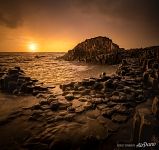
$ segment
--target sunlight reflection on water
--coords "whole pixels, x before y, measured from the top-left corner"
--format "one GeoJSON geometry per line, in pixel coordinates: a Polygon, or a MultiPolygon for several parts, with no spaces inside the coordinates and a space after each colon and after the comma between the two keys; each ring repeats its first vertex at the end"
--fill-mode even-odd
{"type": "Polygon", "coordinates": [[[114,73],[117,67],[118,66],[108,66],[94,65],[79,63],[56,60],[54,59],[58,56],[63,55],[63,53],[1,53],[0,56],[0,64],[9,67],[15,66],[19,66],[25,71],[27,75],[32,77],[33,78],[37,79],[47,85],[58,85],[63,83],[67,83],[73,81],[79,81],[85,78],[92,77],[96,77],[102,72],[106,72],[109,74],[114,73]]]}

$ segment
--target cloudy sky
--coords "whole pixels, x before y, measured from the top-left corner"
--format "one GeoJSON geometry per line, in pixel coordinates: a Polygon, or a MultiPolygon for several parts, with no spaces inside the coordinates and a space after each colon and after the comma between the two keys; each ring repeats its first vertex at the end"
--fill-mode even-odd
{"type": "Polygon", "coordinates": [[[36,46],[39,51],[66,51],[73,48],[76,44],[88,38],[99,36],[106,36],[110,38],[117,44],[121,47],[128,48],[152,46],[153,45],[159,45],[159,0],[0,0],[0,51],[29,51],[30,45],[36,46]]]}

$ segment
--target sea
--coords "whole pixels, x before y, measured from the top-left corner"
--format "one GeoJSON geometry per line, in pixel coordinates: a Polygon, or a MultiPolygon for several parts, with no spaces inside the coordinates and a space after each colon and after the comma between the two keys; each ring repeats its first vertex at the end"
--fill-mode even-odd
{"type": "MultiPolygon", "coordinates": [[[[1,51],[0,56],[0,66],[2,66],[8,68],[18,66],[26,73],[26,75],[34,79],[36,79],[45,86],[50,87],[56,87],[60,85],[61,84],[66,84],[70,82],[74,82],[80,81],[86,78],[95,77],[99,77],[99,76],[102,72],[106,72],[106,74],[114,74],[118,66],[116,65],[102,65],[88,64],[80,62],[73,62],[56,59],[60,56],[64,55],[64,53],[50,52],[52,53],[11,53],[13,52],[3,53],[1,51]]],[[[9,95],[5,93],[0,92],[0,117],[6,115],[6,114],[12,112],[10,111],[16,110],[22,107],[29,106],[36,103],[37,101],[35,98],[31,97],[26,97],[11,95],[9,95]]]]}
{"type": "Polygon", "coordinates": [[[29,77],[37,79],[45,85],[49,85],[53,86],[54,85],[65,84],[74,81],[80,81],[85,78],[94,77],[98,77],[102,72],[106,72],[107,74],[111,74],[116,72],[117,66],[105,65],[97,65],[89,64],[78,62],[73,62],[61,60],[59,60],[56,58],[65,54],[63,53],[57,53],[51,52],[53,53],[0,53],[0,65],[8,68],[10,67],[19,66],[29,77]]]}

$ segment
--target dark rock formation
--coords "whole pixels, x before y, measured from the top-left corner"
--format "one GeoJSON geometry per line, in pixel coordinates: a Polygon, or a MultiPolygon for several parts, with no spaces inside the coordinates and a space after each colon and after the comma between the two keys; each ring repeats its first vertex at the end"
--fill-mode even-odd
{"type": "Polygon", "coordinates": [[[124,58],[140,58],[140,60],[147,59],[155,59],[159,58],[159,46],[151,46],[153,47],[139,48],[133,49],[129,49],[125,51],[125,55],[126,57],[124,58]]]}
{"type": "Polygon", "coordinates": [[[110,64],[116,64],[120,62],[121,62],[121,58],[119,54],[120,53],[124,50],[120,49],[118,45],[112,42],[112,40],[106,37],[102,37],[100,36],[98,37],[97,37],[85,40],[84,42],[80,43],[74,48],[66,53],[62,58],[65,60],[72,61],[76,60],[77,61],[83,61],[89,63],[110,64]]]}
{"type": "Polygon", "coordinates": [[[11,94],[31,94],[35,95],[41,92],[46,92],[47,90],[47,88],[41,86],[36,83],[38,81],[34,79],[32,79],[25,74],[23,70],[22,71],[20,67],[13,67],[15,68],[11,68],[3,70],[3,72],[1,72],[0,81],[0,90],[7,92],[11,94]]]}
{"type": "Polygon", "coordinates": [[[122,64],[125,64],[121,61],[124,59],[133,58],[139,58],[139,64],[143,66],[143,62],[146,58],[146,62],[144,64],[150,67],[153,63],[154,59],[158,59],[159,61],[159,46],[155,46],[143,48],[130,49],[126,50],[122,48],[118,48],[120,47],[118,45],[113,43],[112,40],[106,37],[102,37],[100,36],[98,37],[97,37],[85,40],[85,41],[80,43],[71,50],[70,50],[63,56],[59,58],[61,58],[68,61],[82,61],[87,63],[104,64],[117,64],[122,62],[122,64]]]}

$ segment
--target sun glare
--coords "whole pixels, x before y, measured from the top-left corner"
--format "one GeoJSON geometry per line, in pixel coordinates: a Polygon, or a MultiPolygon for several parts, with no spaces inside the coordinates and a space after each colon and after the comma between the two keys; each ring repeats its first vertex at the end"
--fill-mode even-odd
{"type": "Polygon", "coordinates": [[[32,52],[36,52],[38,47],[36,43],[30,43],[28,46],[29,50],[32,52]]]}

